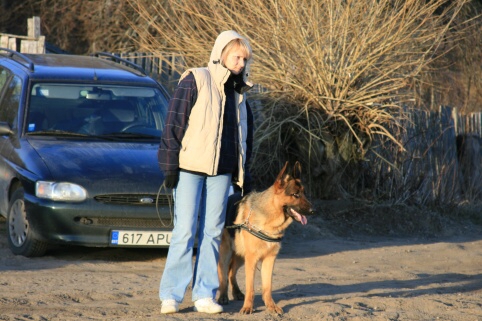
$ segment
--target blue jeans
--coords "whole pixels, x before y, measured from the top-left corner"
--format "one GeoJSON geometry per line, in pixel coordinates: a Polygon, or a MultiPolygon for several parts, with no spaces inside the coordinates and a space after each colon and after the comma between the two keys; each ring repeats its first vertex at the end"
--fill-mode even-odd
{"type": "Polygon", "coordinates": [[[219,247],[224,226],[228,193],[231,182],[231,174],[226,174],[214,176],[208,176],[198,175],[181,171],[177,187],[174,191],[174,225],[166,263],[160,284],[159,296],[161,300],[171,299],[182,302],[186,290],[192,278],[192,300],[194,301],[205,298],[215,298],[216,292],[219,286],[217,267],[219,256],[219,247]],[[197,226],[198,228],[198,239],[196,261],[193,269],[193,249],[197,226]]]}

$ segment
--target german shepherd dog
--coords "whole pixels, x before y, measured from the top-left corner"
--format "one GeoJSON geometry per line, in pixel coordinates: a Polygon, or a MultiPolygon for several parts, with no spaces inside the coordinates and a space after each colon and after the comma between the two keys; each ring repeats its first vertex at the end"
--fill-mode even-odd
{"type": "Polygon", "coordinates": [[[228,280],[231,285],[234,300],[245,300],[240,314],[249,314],[253,313],[255,271],[257,267],[257,263],[261,260],[262,298],[269,312],[282,315],[283,311],[274,301],[272,297],[272,277],[275,261],[281,246],[280,242],[288,226],[295,220],[304,225],[308,222],[305,216],[314,214],[311,204],[304,194],[304,188],[300,180],[301,166],[299,162],[294,163],[293,170],[289,171],[287,161],[272,186],[261,192],[251,192],[241,199],[240,193],[231,195],[228,201],[227,218],[227,225],[223,232],[220,248],[220,257],[218,265],[218,273],[220,282],[218,304],[225,305],[229,303],[228,292],[228,280]],[[246,287],[246,296],[241,292],[236,279],[237,270],[245,263],[246,287]],[[234,217],[234,224],[230,226],[229,215],[234,217]]]}

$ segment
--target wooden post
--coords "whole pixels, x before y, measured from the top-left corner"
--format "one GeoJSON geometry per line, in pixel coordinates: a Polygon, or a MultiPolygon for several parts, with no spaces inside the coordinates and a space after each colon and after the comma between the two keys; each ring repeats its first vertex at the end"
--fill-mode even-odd
{"type": "Polygon", "coordinates": [[[28,19],[28,32],[27,36],[30,38],[33,38],[38,39],[41,35],[40,17],[36,16],[33,17],[28,19]]]}
{"type": "Polygon", "coordinates": [[[28,25],[28,32],[27,39],[21,40],[20,48],[20,52],[25,53],[38,53],[42,54],[45,53],[45,36],[41,36],[40,17],[36,16],[28,19],[27,23],[28,25]]]}
{"type": "Polygon", "coordinates": [[[9,42],[9,37],[6,35],[1,35],[0,38],[0,47],[4,48],[8,48],[9,42]]]}
{"type": "Polygon", "coordinates": [[[9,38],[8,41],[8,48],[16,51],[17,49],[16,38],[9,38]]]}

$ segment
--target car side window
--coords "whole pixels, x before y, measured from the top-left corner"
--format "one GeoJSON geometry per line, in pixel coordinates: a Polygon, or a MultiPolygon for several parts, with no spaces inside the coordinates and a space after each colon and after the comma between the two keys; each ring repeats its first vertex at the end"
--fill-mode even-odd
{"type": "Polygon", "coordinates": [[[10,75],[10,73],[5,69],[0,67],[0,99],[2,95],[2,93],[7,82],[8,78],[10,75]]]}
{"type": "Polygon", "coordinates": [[[2,100],[0,102],[0,122],[7,122],[10,126],[12,128],[16,127],[16,122],[15,122],[17,115],[20,101],[20,97],[22,89],[22,83],[19,77],[13,77],[11,81],[7,83],[2,100]]]}

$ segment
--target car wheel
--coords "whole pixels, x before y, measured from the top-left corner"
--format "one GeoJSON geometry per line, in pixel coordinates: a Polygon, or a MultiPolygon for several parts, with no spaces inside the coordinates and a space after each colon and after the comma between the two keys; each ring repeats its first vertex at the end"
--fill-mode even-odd
{"type": "Polygon", "coordinates": [[[9,203],[9,207],[7,217],[8,226],[7,231],[9,246],[12,252],[16,255],[22,255],[28,257],[42,256],[47,251],[47,243],[36,239],[29,223],[26,211],[25,212],[24,192],[24,188],[19,188],[15,190],[9,203]]]}

